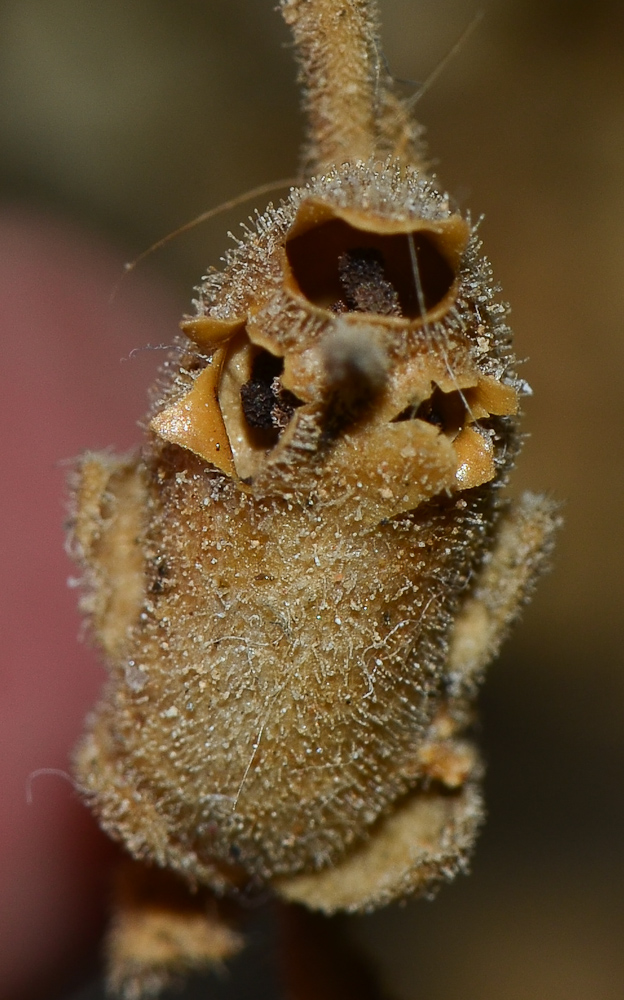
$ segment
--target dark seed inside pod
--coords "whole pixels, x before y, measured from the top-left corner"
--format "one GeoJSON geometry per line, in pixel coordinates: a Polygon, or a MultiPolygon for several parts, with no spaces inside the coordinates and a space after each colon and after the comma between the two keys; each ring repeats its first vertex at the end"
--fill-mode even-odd
{"type": "Polygon", "coordinates": [[[283,368],[283,360],[265,351],[260,351],[253,362],[251,378],[241,388],[240,393],[243,412],[250,427],[260,430],[283,430],[290,420],[297,406],[301,405],[301,401],[293,394],[282,388],[280,378],[283,368]]]}
{"type": "Polygon", "coordinates": [[[332,307],[334,312],[354,311],[397,316],[402,316],[398,293],[392,283],[386,278],[384,259],[380,250],[370,247],[361,247],[346,251],[338,257],[339,280],[343,291],[344,299],[338,300],[332,307]]]}
{"type": "Polygon", "coordinates": [[[440,306],[451,290],[456,276],[456,263],[446,258],[447,251],[441,247],[439,233],[419,229],[404,233],[371,232],[359,229],[337,217],[298,232],[286,239],[286,253],[294,287],[314,305],[335,312],[354,311],[413,319],[426,317],[428,313],[440,306]]]}

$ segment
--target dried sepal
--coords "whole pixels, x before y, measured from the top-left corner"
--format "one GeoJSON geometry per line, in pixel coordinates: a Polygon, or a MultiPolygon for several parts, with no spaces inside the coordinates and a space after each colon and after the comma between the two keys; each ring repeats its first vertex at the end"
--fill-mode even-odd
{"type": "Polygon", "coordinates": [[[449,880],[459,872],[467,870],[469,855],[478,828],[483,818],[480,793],[475,785],[466,782],[454,795],[432,791],[424,791],[397,804],[395,809],[377,825],[371,840],[353,850],[343,862],[319,872],[276,880],[276,887],[281,896],[291,902],[297,902],[329,914],[339,911],[355,912],[369,912],[400,898],[428,893],[441,878],[449,880]]]}
{"type": "Polygon", "coordinates": [[[243,947],[243,938],[234,928],[225,908],[203,892],[189,893],[187,886],[169,873],[133,863],[125,863],[117,871],[114,890],[114,919],[108,933],[106,947],[109,970],[108,990],[124,1000],[136,1000],[157,996],[166,988],[176,984],[189,971],[221,967],[243,947]]]}
{"type": "Polygon", "coordinates": [[[94,631],[106,654],[113,657],[123,654],[130,630],[136,621],[144,599],[145,586],[144,563],[144,532],[148,514],[146,508],[146,484],[134,458],[121,458],[105,454],[86,453],[81,459],[72,478],[75,490],[71,522],[70,552],[85,568],[84,588],[80,608],[90,617],[94,631]]]}
{"type": "Polygon", "coordinates": [[[452,689],[473,694],[485,668],[499,652],[500,647],[525,604],[530,600],[538,578],[548,567],[555,541],[555,533],[563,525],[558,505],[547,497],[526,493],[504,511],[499,527],[496,547],[485,562],[482,572],[456,619],[452,633],[448,662],[449,676],[452,689]]]}

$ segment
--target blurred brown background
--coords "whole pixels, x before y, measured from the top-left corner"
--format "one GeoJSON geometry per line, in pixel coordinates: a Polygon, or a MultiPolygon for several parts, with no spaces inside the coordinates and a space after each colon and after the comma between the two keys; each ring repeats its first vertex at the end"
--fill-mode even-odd
{"type": "MultiPolygon", "coordinates": [[[[365,946],[397,1000],[615,1000],[624,996],[624,726],[624,680],[621,645],[624,475],[620,437],[624,411],[624,6],[617,0],[492,0],[481,24],[417,107],[445,185],[475,217],[483,213],[482,238],[512,309],[517,348],[536,396],[526,404],[528,439],[513,487],[545,490],[565,503],[566,526],[558,547],[554,568],[490,676],[482,699],[489,819],[479,842],[471,876],[443,889],[435,903],[417,902],[349,922],[355,939],[365,946]]],[[[116,245],[121,263],[196,214],[252,187],[296,172],[302,125],[288,35],[270,0],[93,0],[3,0],[0,10],[0,190],[1,199],[65,217],[116,245]]],[[[476,13],[476,0],[381,0],[384,50],[395,76],[422,82],[476,13]]],[[[166,284],[180,313],[190,300],[192,286],[228,245],[225,233],[253,210],[253,202],[180,238],[149,261],[145,271],[166,284]]],[[[118,295],[131,295],[134,277],[127,278],[118,295]]]]}

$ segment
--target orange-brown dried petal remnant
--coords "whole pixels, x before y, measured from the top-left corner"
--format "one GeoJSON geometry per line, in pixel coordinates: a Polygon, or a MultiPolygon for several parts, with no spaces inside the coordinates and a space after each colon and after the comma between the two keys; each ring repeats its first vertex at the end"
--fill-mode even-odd
{"type": "Polygon", "coordinates": [[[232,452],[218,400],[218,390],[225,353],[224,347],[215,350],[206,368],[197,376],[190,392],[155,416],[150,423],[150,428],[164,440],[192,451],[230,476],[236,475],[232,452]]]}
{"type": "Polygon", "coordinates": [[[210,351],[232,338],[245,324],[245,319],[223,320],[205,315],[194,317],[187,317],[180,323],[180,327],[184,334],[202,350],[210,351]]]}
{"type": "Polygon", "coordinates": [[[467,395],[471,412],[475,419],[486,417],[490,415],[512,416],[518,414],[518,394],[516,389],[511,385],[506,384],[490,376],[480,376],[475,390],[468,390],[467,395]]]}
{"type": "Polygon", "coordinates": [[[463,429],[455,440],[453,445],[457,458],[456,481],[459,489],[470,489],[490,481],[495,477],[494,449],[490,437],[469,426],[463,429]]]}

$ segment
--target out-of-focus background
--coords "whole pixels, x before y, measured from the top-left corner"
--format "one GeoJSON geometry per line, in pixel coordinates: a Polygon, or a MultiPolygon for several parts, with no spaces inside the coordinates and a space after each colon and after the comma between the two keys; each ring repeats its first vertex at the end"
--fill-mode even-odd
{"type": "MultiPolygon", "coordinates": [[[[474,217],[483,213],[482,236],[513,313],[517,350],[536,395],[526,404],[527,441],[512,488],[543,490],[565,503],[566,527],[559,540],[554,567],[490,676],[482,697],[482,740],[488,763],[486,790],[489,813],[469,877],[443,888],[436,902],[415,902],[349,921],[350,932],[381,972],[387,991],[398,1000],[619,1000],[624,994],[624,680],[622,642],[624,327],[624,7],[619,0],[491,0],[485,18],[417,106],[442,180],[474,217]]],[[[10,642],[3,640],[6,716],[0,736],[13,805],[2,820],[6,868],[0,977],[12,1000],[47,1000],[93,972],[73,958],[67,927],[79,922],[73,940],[87,958],[100,925],[105,889],[89,857],[102,846],[60,775],[38,775],[31,805],[25,804],[26,779],[36,767],[62,768],[103,675],[89,646],[74,645],[80,622],[63,584],[72,567],[62,562],[63,471],[54,464],[90,446],[128,448],[159,351],[130,351],[167,342],[199,276],[226,249],[226,233],[263,201],[253,201],[177,239],[122,282],[112,305],[107,301],[127,259],[198,213],[259,184],[295,174],[302,129],[289,36],[270,0],[94,0],[4,0],[0,8],[0,227],[3,308],[2,395],[8,414],[4,423],[3,526],[7,531],[3,606],[10,642]],[[72,867],[63,856],[69,823],[82,861],[72,867]],[[36,928],[41,955],[25,944],[29,928],[36,928]],[[65,718],[47,743],[46,726],[65,718]],[[49,897],[48,916],[40,914],[41,895],[49,897]]],[[[381,0],[384,51],[395,76],[421,83],[434,69],[476,13],[476,0],[381,0]]]]}

